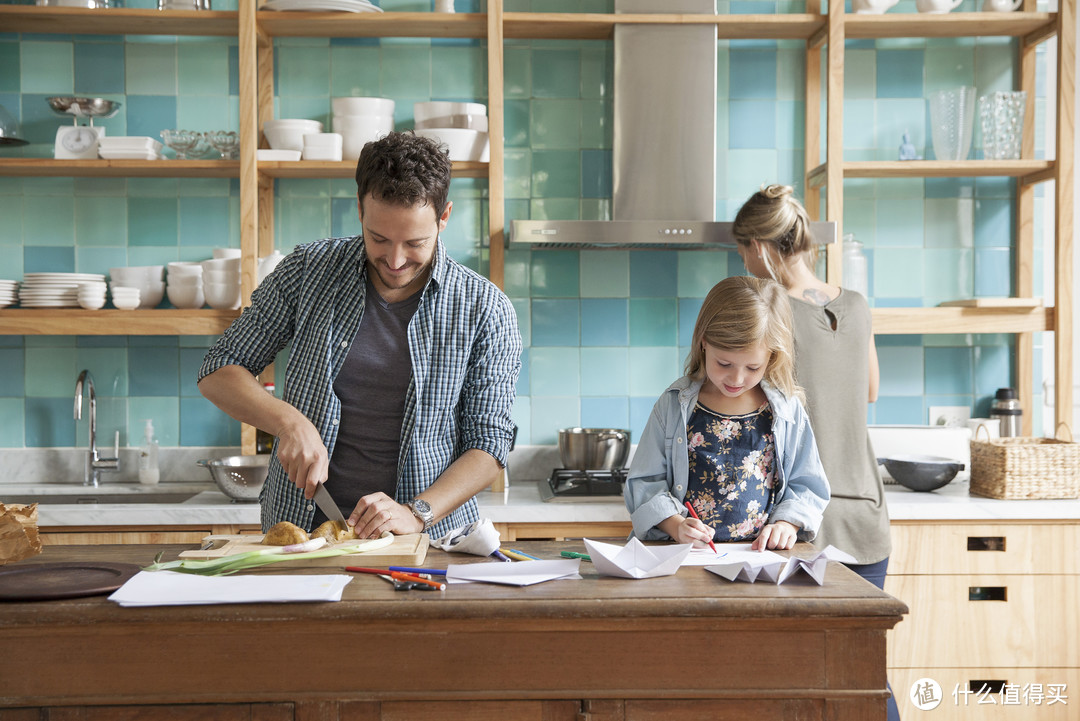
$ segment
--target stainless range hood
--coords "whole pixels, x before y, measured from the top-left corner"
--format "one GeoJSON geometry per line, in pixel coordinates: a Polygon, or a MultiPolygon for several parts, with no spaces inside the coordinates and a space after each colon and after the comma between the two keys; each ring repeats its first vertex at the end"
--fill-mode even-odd
{"type": "MultiPolygon", "coordinates": [[[[735,246],[730,222],[715,222],[717,75],[717,35],[715,25],[616,24],[614,34],[613,196],[611,221],[511,221],[510,245],[524,247],[679,247],[735,246]]],[[[615,0],[615,13],[716,14],[715,0],[615,0]]],[[[835,242],[835,223],[812,223],[811,232],[819,242],[835,242]]]]}

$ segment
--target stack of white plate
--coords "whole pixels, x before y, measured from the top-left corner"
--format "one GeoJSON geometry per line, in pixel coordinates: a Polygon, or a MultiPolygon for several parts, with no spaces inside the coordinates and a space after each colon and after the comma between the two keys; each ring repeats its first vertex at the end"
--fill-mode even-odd
{"type": "Polygon", "coordinates": [[[163,158],[161,151],[163,147],[162,143],[150,137],[138,136],[122,136],[114,137],[102,136],[99,142],[99,156],[104,159],[119,159],[158,160],[163,158]]]}
{"type": "Polygon", "coordinates": [[[89,273],[42,273],[25,273],[19,292],[19,302],[22,307],[78,307],[79,283],[104,282],[104,275],[89,273]]]}
{"type": "Polygon", "coordinates": [[[18,300],[18,282],[11,280],[0,280],[0,308],[12,305],[18,300]]]}
{"type": "Polygon", "coordinates": [[[383,12],[381,8],[365,0],[268,0],[259,9],[264,10],[293,11],[360,12],[383,12]]]}

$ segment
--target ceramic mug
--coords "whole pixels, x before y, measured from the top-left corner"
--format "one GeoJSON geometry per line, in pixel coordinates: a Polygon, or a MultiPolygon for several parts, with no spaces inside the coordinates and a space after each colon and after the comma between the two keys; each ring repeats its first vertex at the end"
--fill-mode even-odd
{"type": "Polygon", "coordinates": [[[947,13],[959,6],[963,0],[917,0],[916,5],[917,9],[920,13],[935,14],[942,14],[947,13]]]}
{"type": "Polygon", "coordinates": [[[1008,0],[984,0],[982,11],[987,12],[1010,12],[1018,10],[1022,4],[1024,0],[1015,0],[1013,3],[1008,0]]]}
{"type": "Polygon", "coordinates": [[[852,7],[854,12],[858,14],[880,14],[884,13],[898,2],[898,0],[852,0],[852,7]]]}

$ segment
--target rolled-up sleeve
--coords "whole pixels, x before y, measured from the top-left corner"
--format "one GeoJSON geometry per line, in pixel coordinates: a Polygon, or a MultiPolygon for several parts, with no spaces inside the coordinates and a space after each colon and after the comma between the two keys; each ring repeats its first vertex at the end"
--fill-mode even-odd
{"type": "Polygon", "coordinates": [[[643,540],[660,540],[670,538],[655,526],[673,515],[684,515],[680,501],[672,493],[673,474],[668,451],[667,427],[662,406],[668,400],[662,396],[655,406],[642,434],[629,469],[624,494],[624,501],[631,516],[634,535],[643,540]]]}

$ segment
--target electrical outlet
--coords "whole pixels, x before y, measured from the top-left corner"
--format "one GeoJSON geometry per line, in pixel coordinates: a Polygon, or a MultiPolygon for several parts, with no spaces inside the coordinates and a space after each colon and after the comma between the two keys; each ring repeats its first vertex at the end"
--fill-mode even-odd
{"type": "Polygon", "coordinates": [[[971,417],[971,411],[970,407],[964,406],[929,406],[929,425],[961,427],[966,425],[966,421],[971,417]]]}

